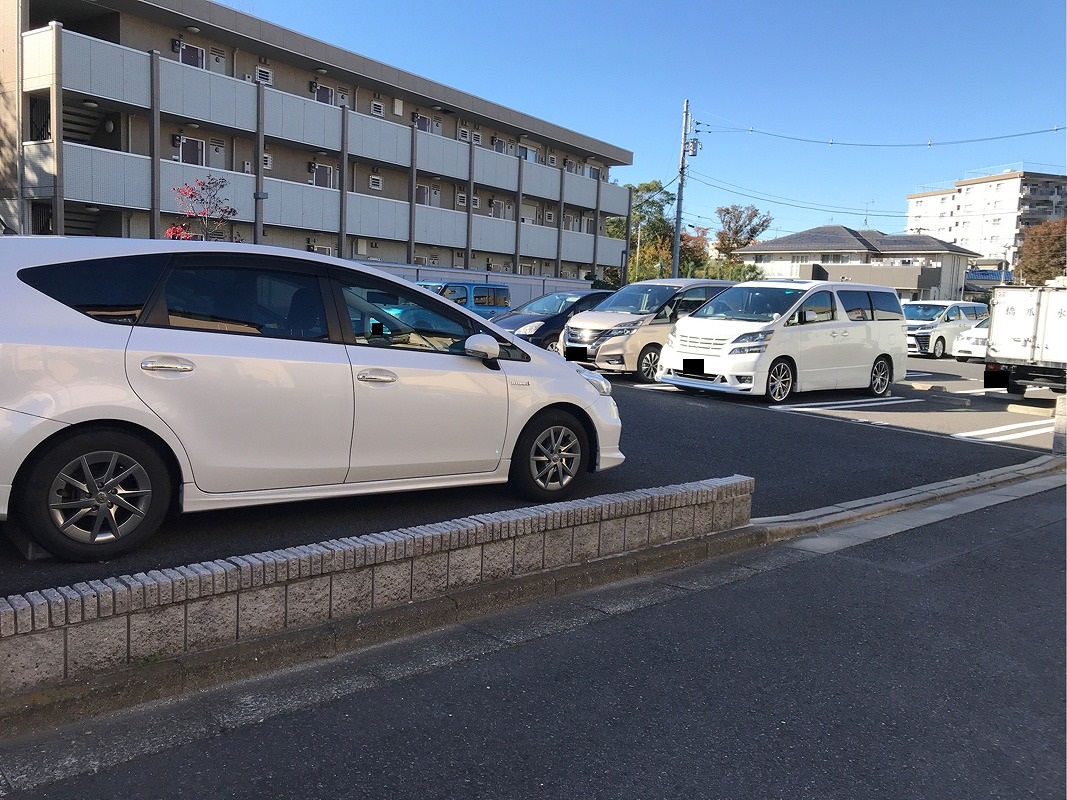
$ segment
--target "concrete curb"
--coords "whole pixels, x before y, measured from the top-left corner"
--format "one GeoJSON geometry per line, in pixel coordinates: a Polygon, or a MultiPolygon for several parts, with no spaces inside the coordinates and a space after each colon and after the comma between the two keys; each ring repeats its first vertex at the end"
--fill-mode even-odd
{"type": "Polygon", "coordinates": [[[892,514],[901,511],[1065,472],[1064,458],[1044,455],[1029,462],[905,490],[788,515],[744,520],[741,526],[664,542],[637,552],[621,552],[528,575],[455,588],[442,595],[378,609],[308,627],[293,628],[219,648],[181,654],[177,657],[137,664],[137,668],[84,676],[75,682],[40,689],[27,696],[0,698],[0,740],[24,736],[143,704],[158,701],[357,650],[540,600],[667,570],[892,514]]]}

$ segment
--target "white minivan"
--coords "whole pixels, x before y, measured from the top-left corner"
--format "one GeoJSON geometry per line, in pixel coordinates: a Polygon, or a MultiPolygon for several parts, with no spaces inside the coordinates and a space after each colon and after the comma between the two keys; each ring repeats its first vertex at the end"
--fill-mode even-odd
{"type": "Polygon", "coordinates": [[[745,282],[728,289],[674,325],[662,353],[656,380],[684,388],[766,397],[772,403],[782,403],[795,391],[866,388],[873,396],[887,396],[895,375],[905,375],[907,351],[904,317],[900,302],[893,288],[847,282],[779,279],[745,282]]]}
{"type": "Polygon", "coordinates": [[[938,360],[952,351],[955,339],[971,329],[981,320],[988,317],[988,308],[985,304],[967,301],[904,301],[903,306],[907,327],[909,353],[916,355],[928,355],[938,360]]]}

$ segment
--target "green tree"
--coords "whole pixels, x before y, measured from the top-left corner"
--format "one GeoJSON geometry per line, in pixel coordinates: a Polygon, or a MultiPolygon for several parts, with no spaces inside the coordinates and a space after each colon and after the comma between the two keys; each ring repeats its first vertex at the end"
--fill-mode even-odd
{"type": "Polygon", "coordinates": [[[736,255],[736,251],[755,242],[761,234],[769,228],[773,220],[769,214],[762,213],[753,205],[743,207],[737,204],[729,206],[716,208],[721,227],[716,236],[716,245],[720,258],[732,263],[739,263],[743,260],[736,255]]]}
{"type": "MultiPolygon", "coordinates": [[[[656,180],[635,185],[626,184],[632,192],[631,236],[627,246],[629,258],[629,271],[628,282],[662,276],[664,265],[666,265],[666,276],[670,275],[671,253],[673,238],[673,224],[668,218],[667,209],[675,203],[675,195],[665,189],[660,181],[656,180]]],[[[607,221],[606,230],[608,235],[620,239],[626,239],[625,218],[614,218],[607,221]]]]}
{"type": "Polygon", "coordinates": [[[1039,286],[1051,279],[1067,274],[1067,219],[1057,219],[1044,222],[1026,229],[1020,251],[1020,257],[1015,270],[1015,282],[1039,286]]]}

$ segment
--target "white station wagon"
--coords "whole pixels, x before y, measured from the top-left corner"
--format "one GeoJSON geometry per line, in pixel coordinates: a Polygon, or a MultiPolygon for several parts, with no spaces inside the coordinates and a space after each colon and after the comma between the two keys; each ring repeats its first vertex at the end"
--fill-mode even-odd
{"type": "Polygon", "coordinates": [[[170,513],[341,496],[511,481],[530,500],[549,501],[565,497],[585,474],[622,464],[620,420],[608,380],[516,338],[442,297],[364,265],[292,250],[225,243],[0,236],[0,523],[17,525],[45,549],[64,559],[104,560],[128,551],[149,537],[170,513]],[[398,301],[421,308],[417,326],[388,312],[398,301]]]}

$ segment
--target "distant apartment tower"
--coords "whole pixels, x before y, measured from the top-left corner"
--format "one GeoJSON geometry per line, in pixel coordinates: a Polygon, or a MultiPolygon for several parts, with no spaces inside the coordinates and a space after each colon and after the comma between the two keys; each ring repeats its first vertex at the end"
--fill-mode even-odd
{"type": "Polygon", "coordinates": [[[967,178],[955,181],[952,185],[908,195],[908,233],[926,234],[982,254],[984,260],[1004,260],[1009,267],[1014,264],[1027,227],[1052,219],[1067,217],[1067,176],[1026,170],[1020,164],[1006,168],[972,171],[967,178]]]}
{"type": "Polygon", "coordinates": [[[211,174],[226,178],[229,203],[238,211],[225,237],[365,259],[575,278],[621,266],[626,242],[606,235],[606,220],[630,216],[629,191],[608,181],[610,168],[632,164],[631,152],[205,0],[0,0],[0,218],[17,232],[159,238],[180,217],[173,189],[211,174]]]}

